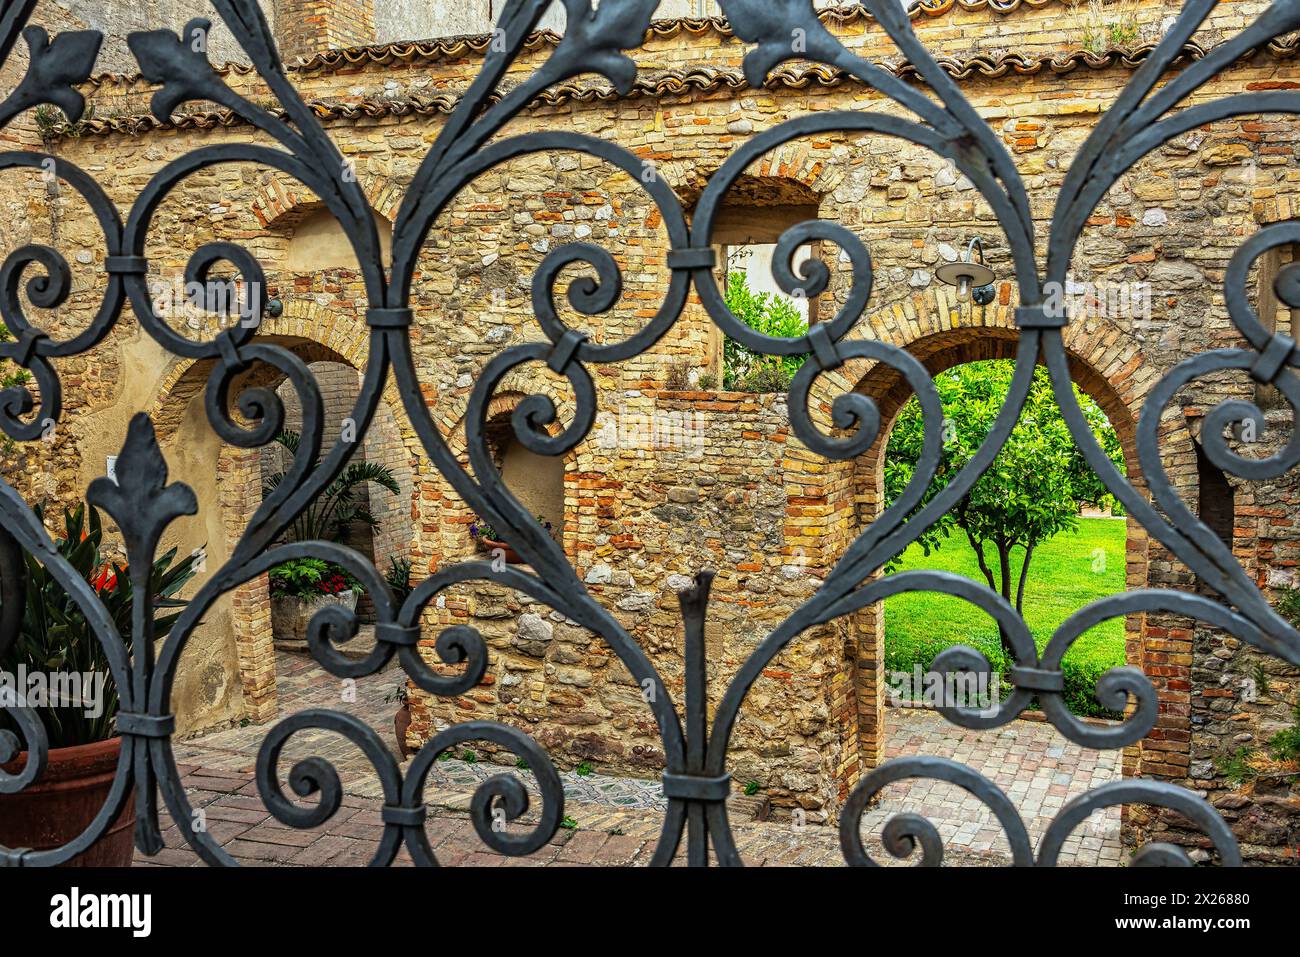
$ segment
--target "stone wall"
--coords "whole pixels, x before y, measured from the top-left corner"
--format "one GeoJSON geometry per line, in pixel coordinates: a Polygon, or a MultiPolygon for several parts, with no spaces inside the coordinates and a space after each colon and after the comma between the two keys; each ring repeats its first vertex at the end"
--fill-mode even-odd
{"type": "MultiPolygon", "coordinates": [[[[565,462],[563,544],[580,576],[650,653],[680,700],[681,640],[675,589],[703,566],[718,570],[709,626],[714,700],[754,642],[801,601],[878,506],[877,460],[832,466],[789,438],[780,398],[665,391],[670,368],[683,360],[699,372],[715,361],[719,339],[696,301],[673,331],[657,348],[621,366],[592,368],[603,412],[634,421],[703,422],[701,451],[637,440],[602,445],[599,427],[565,462]]],[[[1100,314],[1073,323],[1066,335],[1076,376],[1115,419],[1136,420],[1154,383],[1178,363],[1206,349],[1241,344],[1223,306],[1221,286],[1228,257],[1260,224],[1289,218],[1298,171],[1291,121],[1246,117],[1199,129],[1145,158],[1097,207],[1074,257],[1076,281],[1151,283],[1151,316],[1100,314]]],[[[578,238],[610,249],[625,273],[624,297],[610,314],[582,322],[598,341],[616,341],[646,323],[668,288],[663,220],[632,174],[584,156],[551,153],[515,160],[483,175],[448,206],[424,246],[414,296],[413,351],[429,416],[462,458],[466,401],[489,356],[541,336],[532,320],[531,278],[549,251],[578,238]]],[[[987,203],[942,160],[899,142],[832,131],[790,144],[754,165],[731,200],[743,216],[795,191],[868,244],[875,274],[871,313],[857,333],[907,345],[933,368],[1007,352],[1015,303],[1005,243],[987,203]],[[958,306],[933,273],[975,234],[987,240],[999,296],[986,310],[958,306]]],[[[901,111],[841,76],[793,67],[761,91],[733,82],[745,50],[719,22],[660,24],[643,52],[641,86],[627,99],[572,83],[552,91],[508,127],[507,134],[564,128],[615,141],[657,168],[689,209],[710,175],[752,134],[792,117],[838,109],[901,111]]],[[[484,586],[450,593],[426,615],[429,660],[439,626],[470,622],[486,636],[493,655],[487,683],[455,701],[414,696],[414,738],[470,716],[508,720],[533,733],[565,763],[589,759],[609,769],[654,776],[659,758],[649,711],[603,643],[512,593],[484,586]]],[[[1054,199],[1074,151],[1132,74],[1131,59],[1080,52],[1085,26],[1067,6],[1049,2],[1000,12],[957,4],[916,18],[919,35],[961,80],[963,92],[1008,145],[1029,191],[1042,259],[1054,199]]],[[[733,746],[737,781],[757,780],[779,808],[826,820],[858,775],[879,757],[881,612],[876,608],[793,643],[750,693],[733,746]]],[[[159,209],[147,254],[157,277],[176,277],[198,244],[234,237],[257,254],[287,312],[265,332],[317,362],[315,343],[365,369],[364,294],[355,268],[287,269],[289,244],[319,200],[277,172],[227,165],[195,175],[159,209]]],[[[293,71],[293,80],[316,105],[382,219],[391,222],[408,182],[452,105],[481,64],[482,39],[323,53],[293,71]]],[[[1253,669],[1252,651],[1182,620],[1151,616],[1129,622],[1130,660],[1146,668],[1161,696],[1160,724],[1125,769],[1183,782],[1235,804],[1212,760],[1270,733],[1296,678],[1275,662],[1272,698],[1248,704],[1225,675],[1253,669]]],[[[201,426],[192,404],[205,372],[162,355],[129,318],[76,374],[77,405],[43,464],[26,473],[50,497],[69,497],[99,472],[136,407],[201,426]]],[[[122,211],[169,158],[199,146],[262,138],[199,107],[165,128],[144,117],[152,88],[136,76],[89,83],[97,118],[56,149],[98,175],[122,211]]],[[[427,466],[396,396],[386,398],[414,483],[412,555],[421,574],[472,556],[471,513],[427,466]]],[[[1238,494],[1233,548],[1262,588],[1291,576],[1295,482],[1290,478],[1238,494]]],[[[1253,398],[1251,381],[1227,376],[1198,380],[1165,415],[1162,459],[1181,496],[1197,503],[1196,432],[1203,411],[1228,398],[1253,398]]],[[[255,583],[233,597],[239,620],[209,638],[239,677],[244,713],[260,721],[275,713],[266,649],[257,630],[263,604],[255,583]]],[[[57,196],[20,192],[34,223],[52,223],[86,291],[101,281],[102,242],[66,190],[57,196]]],[[[1192,103],[1252,89],[1296,88],[1296,62],[1264,50],[1199,90],[1192,103]]],[[[1129,528],[1129,584],[1192,588],[1190,575],[1139,528],[1129,528]]],[[[227,479],[200,500],[235,534],[251,465],[216,448],[227,479]]],[[[567,384],[529,366],[511,375],[490,412],[498,416],[529,392],[551,395],[566,422],[572,400],[567,384]]],[[[868,18],[847,14],[828,21],[856,50],[894,64],[898,53],[868,18]]],[[[822,378],[814,415],[827,428],[827,400],[845,389],[893,391],[866,363],[822,378]]],[[[1196,41],[1206,48],[1244,25],[1261,3],[1220,3],[1196,41]]],[[[1249,851],[1265,859],[1296,843],[1294,820],[1251,833],[1249,851]]],[[[833,280],[820,313],[845,301],[853,273],[830,249],[833,280]]],[[[1139,41],[1154,39],[1176,4],[1142,4],[1139,41]]],[[[508,84],[539,64],[552,47],[543,37],[511,71],[508,84]]],[[[267,96],[254,76],[232,69],[226,81],[258,102],[267,96]]],[[[194,726],[237,712],[239,696],[217,708],[204,704],[194,726]]],[[[567,270],[557,288],[562,317],[577,324],[561,293],[581,269],[567,270]]],[[[57,319],[72,325],[87,311],[82,296],[57,319]]],[[[174,477],[203,485],[182,458],[174,477]]]]}
{"type": "MultiPolygon", "coordinates": [[[[759,641],[813,593],[830,559],[827,468],[791,441],[784,396],[639,390],[622,395],[616,408],[606,409],[594,440],[568,461],[565,489],[564,544],[584,582],[646,650],[676,701],[683,697],[682,627],[677,595],[703,567],[717,570],[706,634],[711,708],[759,641]]],[[[455,699],[419,699],[412,735],[422,740],[448,724],[489,717],[525,727],[564,765],[588,761],[610,771],[652,776],[662,766],[663,752],[640,686],[603,641],[552,611],[502,587],[469,587],[443,597],[442,624],[468,624],[482,633],[491,651],[490,671],[481,688],[455,699]]],[[[844,643],[830,627],[807,632],[774,661],[755,685],[733,742],[732,768],[738,782],[757,781],[781,811],[802,807],[810,820],[823,822],[839,797],[841,762],[856,759],[856,742],[846,737],[848,726],[833,719],[834,678],[845,670],[844,643]]]]}

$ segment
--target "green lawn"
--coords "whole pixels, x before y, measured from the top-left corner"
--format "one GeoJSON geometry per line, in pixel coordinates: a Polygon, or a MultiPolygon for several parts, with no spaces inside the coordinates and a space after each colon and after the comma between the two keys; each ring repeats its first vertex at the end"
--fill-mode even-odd
{"type": "MultiPolygon", "coordinates": [[[[1063,620],[1095,599],[1125,591],[1125,521],[1118,519],[1082,518],[1076,533],[1063,533],[1038,548],[1031,563],[1024,604],[1024,616],[1040,650],[1063,620]]],[[[953,644],[968,644],[987,654],[996,666],[999,640],[995,623],[975,606],[954,597],[928,592],[899,595],[885,601],[886,670],[909,672],[918,661],[926,671],[935,655],[953,644]]],[[[1105,622],[1080,637],[1065,658],[1067,697],[1076,713],[1103,714],[1092,693],[1097,675],[1124,662],[1124,622],[1122,618],[1105,622]]],[[[917,545],[905,552],[900,570],[930,569],[954,572],[985,583],[974,554],[964,537],[955,532],[927,557],[917,545]]],[[[996,555],[989,553],[990,566],[996,568],[996,555]]]]}

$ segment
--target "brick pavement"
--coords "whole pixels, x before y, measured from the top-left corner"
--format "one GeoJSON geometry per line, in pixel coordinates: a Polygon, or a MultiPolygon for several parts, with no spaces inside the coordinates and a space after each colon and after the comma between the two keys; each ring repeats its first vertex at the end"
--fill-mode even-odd
{"type": "MultiPolygon", "coordinates": [[[[334,764],[346,793],[340,811],[320,829],[302,831],[280,825],[262,804],[251,772],[269,725],[234,728],[176,744],[176,754],[192,804],[203,809],[209,831],[241,864],[294,866],[367,864],[378,845],[380,788],[370,764],[352,744],[328,732],[304,731],[290,739],[282,756],[281,775],[299,758],[316,755],[334,764]]],[[[425,796],[430,812],[427,831],[440,863],[497,866],[646,864],[653,854],[665,806],[657,782],[563,773],[566,795],[565,815],[577,826],[560,830],[547,846],[527,859],[507,858],[489,851],[478,838],[466,813],[473,790],[482,779],[504,769],[499,765],[451,760],[436,763],[425,796]]],[[[889,711],[889,757],[919,754],[951,757],[979,771],[1003,788],[1019,810],[1035,845],[1052,817],[1071,796],[1119,777],[1120,753],[1085,750],[1065,741],[1048,723],[1019,721],[992,731],[976,732],[955,728],[933,712],[897,708],[889,711]]],[[[1000,827],[985,806],[954,785],[919,778],[889,785],[864,817],[862,829],[868,850],[880,863],[899,864],[880,848],[879,834],[887,819],[902,811],[918,812],[932,821],[945,841],[945,863],[984,866],[1006,863],[1009,851],[1000,827]]],[[[391,717],[396,706],[383,700],[403,679],[397,667],[348,685],[324,672],[308,657],[281,653],[277,662],[282,715],[313,707],[345,711],[363,718],[393,748],[391,717]]],[[[734,833],[742,858],[750,865],[832,865],[841,863],[836,827],[798,826],[792,820],[753,820],[765,808],[762,796],[733,802],[734,833]]],[[[1097,812],[1067,840],[1061,858],[1063,864],[1116,865],[1125,857],[1119,838],[1119,810],[1097,812]]],[[[136,855],[140,866],[201,866],[173,825],[163,832],[168,848],[152,860],[136,855]]],[[[527,785],[533,780],[528,772],[516,772],[527,785]]],[[[523,822],[537,820],[536,805],[523,822]]],[[[403,850],[397,863],[411,863],[403,850]]]]}

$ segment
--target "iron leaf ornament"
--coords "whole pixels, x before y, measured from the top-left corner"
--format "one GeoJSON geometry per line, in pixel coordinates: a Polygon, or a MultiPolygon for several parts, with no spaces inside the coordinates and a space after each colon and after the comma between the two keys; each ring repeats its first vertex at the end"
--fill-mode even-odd
{"type": "Polygon", "coordinates": [[[207,55],[207,40],[211,30],[211,21],[205,18],[194,18],[187,23],[179,35],[169,30],[142,31],[129,34],[127,42],[140,67],[141,75],[147,80],[162,86],[151,98],[151,113],[161,122],[168,122],[182,104],[194,100],[224,101],[229,91],[214,71],[207,55]]]}
{"type": "Polygon", "coordinates": [[[747,82],[754,87],[762,87],[768,75],[779,65],[790,60],[803,59],[833,62],[839,58],[842,45],[825,27],[817,15],[811,0],[719,0],[724,14],[738,38],[757,45],[744,59],[744,69],[747,82]]]}
{"type": "MultiPolygon", "coordinates": [[[[21,32],[30,53],[28,70],[19,85],[0,107],[0,126],[21,112],[44,102],[58,107],[72,124],[79,121],[85,109],[85,98],[75,87],[86,80],[93,69],[103,37],[98,31],[69,31],[61,33],[51,40],[46,30],[39,26],[29,26],[21,32]]],[[[0,47],[9,46],[9,41],[0,40],[0,47]]]]}
{"type": "Polygon", "coordinates": [[[637,75],[637,66],[633,59],[622,52],[642,45],[660,0],[622,0],[618,2],[606,1],[593,8],[593,0],[563,0],[567,16],[568,27],[551,60],[560,75],[557,80],[590,72],[603,75],[613,83],[617,91],[624,95],[630,92],[637,75]]]}
{"type": "Polygon", "coordinates": [[[116,460],[115,479],[103,477],[94,480],[88,488],[87,501],[111,515],[123,534],[132,566],[153,564],[151,560],[163,532],[176,518],[197,514],[198,506],[196,496],[190,487],[182,483],[168,483],[168,465],[158,444],[152,421],[147,415],[138,412],[130,421],[125,441],[116,460]]]}

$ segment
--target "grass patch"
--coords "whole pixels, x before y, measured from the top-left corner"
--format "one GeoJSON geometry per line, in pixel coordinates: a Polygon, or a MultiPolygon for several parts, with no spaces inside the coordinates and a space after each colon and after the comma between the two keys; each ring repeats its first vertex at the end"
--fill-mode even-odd
{"type": "MultiPolygon", "coordinates": [[[[1060,624],[1091,601],[1125,591],[1125,521],[1116,519],[1084,518],[1076,532],[1060,534],[1037,548],[1031,565],[1024,603],[1024,618],[1040,651],[1060,624]]],[[[929,591],[895,596],[885,601],[885,670],[910,672],[918,662],[926,672],[937,653],[955,644],[969,645],[985,654],[996,669],[1007,675],[1010,663],[1003,661],[996,623],[978,608],[960,599],[929,591]]],[[[1074,714],[1115,718],[1094,697],[1096,679],[1107,670],[1125,662],[1124,619],[1106,621],[1080,636],[1065,657],[1066,700],[1074,714]]],[[[924,569],[948,571],[985,583],[970,545],[955,534],[927,557],[919,546],[912,546],[904,555],[899,571],[924,569]]]]}

